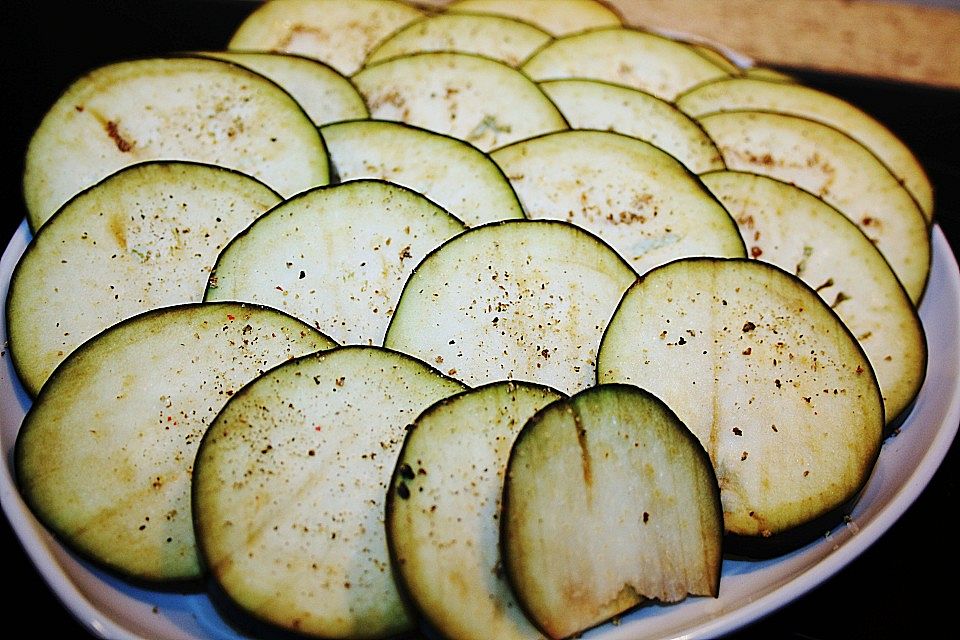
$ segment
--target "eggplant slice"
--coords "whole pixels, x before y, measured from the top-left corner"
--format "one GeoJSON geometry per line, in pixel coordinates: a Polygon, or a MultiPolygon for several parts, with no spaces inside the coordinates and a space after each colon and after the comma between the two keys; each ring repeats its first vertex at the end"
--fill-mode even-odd
{"type": "Polygon", "coordinates": [[[387,500],[387,535],[395,570],[404,590],[426,621],[444,637],[462,640],[490,638],[524,640],[540,636],[519,607],[503,573],[499,545],[501,495],[508,456],[515,437],[530,416],[563,395],[548,387],[520,382],[494,382],[440,401],[418,417],[407,434],[392,478],[387,500]]]}
{"type": "Polygon", "coordinates": [[[129,580],[154,586],[198,582],[203,573],[195,542],[189,495],[196,451],[207,427],[234,392],[266,370],[288,359],[335,346],[331,340],[302,322],[273,309],[234,303],[210,303],[166,307],[127,319],[85,342],[54,371],[25,417],[16,442],[14,456],[17,486],[32,511],[67,547],[129,580]]]}
{"type": "Polygon", "coordinates": [[[149,160],[178,159],[214,164],[237,170],[259,179],[285,197],[330,180],[325,146],[313,122],[289,94],[264,76],[230,62],[200,57],[179,56],[138,59],[107,64],[88,73],[71,84],[46,113],[30,141],[26,155],[23,185],[30,226],[35,232],[66,200],[124,167],[149,160]]]}
{"type": "Polygon", "coordinates": [[[436,401],[464,390],[464,386],[418,360],[378,347],[346,346],[291,361],[271,370],[234,395],[210,427],[198,450],[193,487],[194,520],[199,548],[217,591],[231,606],[235,619],[323,638],[386,638],[412,630],[414,619],[401,598],[390,563],[384,521],[384,500],[408,424],[436,401]]]}
{"type": "Polygon", "coordinates": [[[11,355],[25,389],[34,396],[56,366],[81,343],[123,319],[161,306],[202,301],[210,273],[220,251],[239,233],[263,213],[280,202],[280,196],[259,181],[238,172],[211,165],[168,161],[153,161],[124,168],[68,201],[36,234],[14,270],[6,303],[11,355]]]}
{"type": "Polygon", "coordinates": [[[594,383],[596,355],[601,335],[625,290],[636,280],[636,274],[610,246],[583,229],[562,221],[517,220],[494,223],[470,229],[437,248],[414,269],[404,289],[386,334],[384,345],[424,359],[471,386],[507,379],[539,382],[569,394],[594,383]]]}
{"type": "Polygon", "coordinates": [[[610,384],[596,386],[546,406],[525,424],[509,457],[504,490],[501,541],[505,570],[521,603],[534,621],[550,638],[565,638],[602,623],[646,601],[677,602],[690,595],[715,596],[719,593],[723,538],[723,521],[717,480],[706,452],[691,432],[662,401],[635,386],[610,384]]]}
{"type": "Polygon", "coordinates": [[[384,334],[409,274],[424,256],[465,229],[460,221],[420,194],[406,188],[378,180],[358,180],[310,190],[288,200],[266,213],[236,238],[219,255],[204,300],[241,300],[272,306],[304,320],[342,344],[382,344],[384,334]]]}
{"type": "Polygon", "coordinates": [[[679,260],[649,272],[628,291],[605,332],[598,359],[598,382],[624,382],[644,387],[667,403],[697,436],[711,457],[721,488],[726,532],[736,541],[730,548],[753,556],[782,551],[807,542],[835,526],[865,484],[878,457],[884,431],[884,407],[875,374],[861,346],[832,309],[798,277],[758,260],[694,258],[679,260]]]}

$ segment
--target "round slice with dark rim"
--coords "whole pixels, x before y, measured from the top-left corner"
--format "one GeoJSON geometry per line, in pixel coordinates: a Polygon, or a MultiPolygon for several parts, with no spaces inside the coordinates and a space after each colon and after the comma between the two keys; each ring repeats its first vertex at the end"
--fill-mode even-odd
{"type": "Polygon", "coordinates": [[[550,34],[531,24],[512,18],[494,15],[459,13],[442,13],[432,15],[408,25],[383,41],[368,57],[366,64],[370,64],[396,56],[429,51],[454,51],[477,54],[500,61],[516,68],[535,51],[552,39],[550,34]]]}
{"type": "Polygon", "coordinates": [[[721,201],[734,218],[750,248],[751,257],[774,264],[798,276],[818,293],[840,317],[863,347],[876,373],[883,397],[888,433],[905,417],[925,378],[927,355],[925,334],[915,307],[900,282],[876,247],[851,220],[822,200],[795,186],[760,175],[721,170],[701,176],[705,184],[721,201]]]}
{"type": "Polygon", "coordinates": [[[684,91],[701,83],[729,76],[728,72],[701,55],[693,46],[669,37],[629,27],[614,27],[592,30],[559,38],[543,47],[526,61],[520,69],[536,81],[576,78],[600,80],[643,90],[670,102],[684,91]]]}
{"type": "Polygon", "coordinates": [[[73,82],[51,107],[32,136],[26,154],[23,185],[30,226],[35,231],[67,200],[125,166],[156,159],[190,160],[223,166],[254,176],[285,197],[308,188],[329,182],[329,169],[325,147],[317,129],[301,107],[288,93],[266,77],[235,64],[209,58],[181,56],[139,59],[113,63],[97,68],[73,82]]]}
{"type": "Polygon", "coordinates": [[[785,82],[754,77],[741,77],[718,80],[696,87],[677,98],[677,107],[696,118],[715,112],[742,110],[770,111],[801,116],[830,125],[846,133],[876,154],[903,183],[916,200],[928,221],[932,220],[934,207],[933,188],[924,169],[911,149],[888,128],[870,115],[842,98],[796,82],[785,82]]]}
{"type": "Polygon", "coordinates": [[[519,607],[504,574],[499,548],[500,506],[508,455],[517,434],[529,418],[543,407],[563,395],[545,386],[513,381],[491,383],[438,402],[419,416],[408,432],[394,470],[386,502],[387,538],[393,564],[404,591],[431,627],[447,638],[484,640],[488,638],[525,640],[541,636],[519,607]]]}
{"type": "Polygon", "coordinates": [[[505,571],[521,604],[538,626],[551,638],[573,637],[650,599],[669,604],[690,596],[715,596],[719,593],[724,529],[718,484],[708,456],[694,435],[661,400],[634,385],[598,385],[546,406],[525,424],[510,453],[504,487],[501,540],[505,571]]]}
{"type": "Polygon", "coordinates": [[[397,57],[367,66],[353,77],[353,81],[364,97],[373,118],[403,122],[456,137],[486,151],[528,137],[568,128],[558,109],[531,79],[521,72],[501,62],[473,54],[444,52],[425,52],[397,57]]]}
{"type": "Polygon", "coordinates": [[[930,267],[931,251],[928,223],[918,204],[902,184],[871,151],[845,133],[831,126],[799,116],[764,111],[730,111],[705,115],[699,120],[720,150],[729,169],[761,174],[794,184],[820,197],[856,223],[879,249],[895,272],[915,304],[919,303],[926,286],[930,267]]]}
{"type": "Polygon", "coordinates": [[[328,65],[318,60],[293,54],[244,51],[202,51],[197,54],[237,63],[269,78],[289,92],[303,108],[315,125],[320,126],[329,123],[368,117],[368,112],[363,99],[349,79],[328,65]]]}
{"type": "Polygon", "coordinates": [[[299,318],[343,344],[380,344],[409,274],[424,256],[465,229],[461,222],[424,196],[407,188],[378,180],[360,180],[309,190],[273,208],[235,238],[218,256],[204,299],[249,301],[274,307],[299,318]]]}
{"type": "Polygon", "coordinates": [[[625,295],[602,340],[597,367],[599,383],[620,382],[643,387],[667,403],[699,439],[710,456],[720,485],[729,551],[754,556],[779,554],[811,541],[841,522],[870,476],[880,450],[884,429],[883,402],[874,372],[860,344],[832,309],[801,279],[768,263],[746,259],[691,258],[676,261],[645,274],[625,295]]]}
{"type": "Polygon", "coordinates": [[[15,445],[14,459],[17,487],[33,513],[66,547],[135,583],[184,587],[196,584],[205,572],[197,553],[191,513],[190,494],[195,454],[207,427],[234,392],[266,370],[285,360],[335,346],[331,340],[302,322],[273,309],[233,303],[179,305],[147,312],[119,323],[85,342],[54,371],[25,417],[15,445]]]}
{"type": "Polygon", "coordinates": [[[82,342],[123,319],[157,307],[202,300],[211,269],[221,250],[256,218],[280,202],[280,196],[258,180],[230,169],[204,164],[169,161],[153,161],[124,168],[69,200],[37,233],[14,269],[6,302],[6,313],[12,359],[25,389],[34,396],[57,365],[82,342]]]}
{"type": "Polygon", "coordinates": [[[514,18],[536,25],[554,36],[558,36],[593,28],[622,25],[622,19],[610,6],[596,0],[553,0],[549,2],[504,0],[454,0],[445,9],[450,12],[486,13],[514,18]]]}
{"type": "Polygon", "coordinates": [[[504,171],[516,191],[528,218],[564,220],[589,230],[611,245],[639,274],[676,258],[692,256],[744,257],[745,249],[737,225],[714,195],[676,158],[647,142],[625,135],[604,131],[570,130],[523,140],[492,152],[491,157],[504,171]]]}
{"type": "Polygon", "coordinates": [[[232,50],[266,51],[298,54],[325,62],[348,77],[360,69],[369,53],[385,38],[397,30],[423,16],[423,12],[412,4],[396,0],[270,0],[260,4],[241,22],[228,43],[228,48],[232,50]]]}
{"type": "Polygon", "coordinates": [[[366,119],[329,125],[321,128],[335,172],[341,181],[369,178],[377,178],[405,186],[421,193],[446,209],[469,226],[500,220],[524,217],[522,208],[510,184],[499,167],[488,156],[472,145],[456,138],[398,122],[366,119]]]}
{"type": "Polygon", "coordinates": [[[400,596],[390,562],[384,518],[384,499],[408,425],[428,406],[465,388],[417,359],[377,347],[347,346],[293,360],[271,370],[235,394],[212,423],[197,452],[193,489],[193,512],[199,547],[218,597],[228,603],[234,619],[322,638],[389,638],[412,630],[415,620],[400,596]]]}
{"type": "Polygon", "coordinates": [[[721,155],[713,142],[699,124],[670,103],[643,91],[595,80],[563,79],[540,82],[540,87],[558,107],[572,129],[588,129],[617,132],[647,141],[676,157],[692,172],[697,173],[725,168],[721,155]]]}
{"type": "Polygon", "coordinates": [[[603,331],[625,290],[636,280],[636,273],[615,250],[587,230],[563,221],[516,220],[493,223],[470,229],[437,248],[414,269],[404,289],[386,334],[384,345],[419,357],[471,386],[507,379],[537,382],[569,394],[594,383],[597,348],[603,331]]]}

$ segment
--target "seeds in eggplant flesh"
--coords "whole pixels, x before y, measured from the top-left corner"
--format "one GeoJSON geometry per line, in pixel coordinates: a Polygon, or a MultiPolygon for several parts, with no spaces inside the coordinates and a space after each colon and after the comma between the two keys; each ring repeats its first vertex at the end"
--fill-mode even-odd
{"type": "Polygon", "coordinates": [[[246,616],[307,636],[385,638],[409,631],[414,621],[399,593],[389,559],[384,522],[384,499],[408,425],[425,408],[466,388],[423,362],[380,347],[346,346],[288,362],[264,374],[232,397],[208,430],[197,454],[193,488],[194,518],[200,552],[220,592],[246,616]]]}
{"type": "Polygon", "coordinates": [[[498,543],[500,524],[500,501],[508,455],[517,433],[531,415],[563,395],[547,387],[520,382],[495,382],[457,395],[435,404],[417,418],[407,435],[387,496],[387,534],[392,558],[404,590],[428,622],[445,637],[467,640],[471,638],[525,639],[540,636],[519,607],[503,573],[498,543]]]}
{"type": "Polygon", "coordinates": [[[84,343],[54,371],[27,414],[16,441],[15,464],[18,487],[34,513],[64,544],[100,565],[137,582],[153,584],[197,581],[204,573],[197,552],[191,514],[190,491],[194,457],[205,430],[231,395],[264,371],[288,359],[334,346],[332,341],[304,323],[273,309],[236,303],[208,303],[165,307],[127,319],[84,343]]]}
{"type": "Polygon", "coordinates": [[[567,637],[599,624],[647,600],[675,602],[692,595],[717,596],[719,588],[722,556],[723,520],[717,482],[707,454],[694,436],[667,406],[647,392],[632,385],[609,384],[594,387],[548,405],[528,421],[515,442],[508,463],[504,490],[501,544],[506,572],[524,609],[550,638],[567,637]]]}
{"type": "Polygon", "coordinates": [[[826,303],[796,276],[758,260],[701,258],[679,260],[649,272],[626,293],[604,336],[598,360],[598,381],[641,385],[665,401],[700,440],[710,456],[720,484],[726,531],[760,547],[786,548],[807,542],[837,521],[868,479],[880,450],[884,426],[883,402],[872,367],[856,339],[826,303]],[[821,520],[829,521],[813,532],[804,528],[821,520]]]}

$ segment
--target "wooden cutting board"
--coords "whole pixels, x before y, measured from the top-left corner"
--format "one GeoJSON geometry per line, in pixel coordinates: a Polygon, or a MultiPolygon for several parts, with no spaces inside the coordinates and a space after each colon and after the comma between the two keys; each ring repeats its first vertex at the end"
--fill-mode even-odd
{"type": "MultiPolygon", "coordinates": [[[[844,73],[947,88],[960,89],[960,0],[954,3],[953,9],[917,0],[603,0],[618,11],[628,23],[636,26],[686,33],[713,41],[747,55],[760,64],[844,73]]],[[[441,6],[450,0],[419,0],[424,4],[441,6]]]]}
{"type": "Polygon", "coordinates": [[[613,0],[614,4],[631,24],[687,31],[716,41],[741,52],[762,63],[845,73],[960,89],[960,2],[956,10],[915,3],[874,0],[613,0]]]}

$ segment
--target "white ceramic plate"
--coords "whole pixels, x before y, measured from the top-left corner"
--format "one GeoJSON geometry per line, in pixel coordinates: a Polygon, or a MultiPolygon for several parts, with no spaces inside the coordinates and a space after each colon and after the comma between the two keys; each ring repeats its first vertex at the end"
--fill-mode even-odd
{"type": "MultiPolygon", "coordinates": [[[[644,607],[623,618],[619,626],[607,625],[587,633],[584,638],[625,639],[717,637],[748,624],[795,599],[829,578],[876,541],[917,498],[944,458],[960,422],[960,271],[941,229],[933,227],[933,271],[920,312],[927,334],[929,353],[928,374],[915,406],[897,435],[885,442],[877,467],[849,522],[817,541],[786,556],[761,562],[724,561],[719,598],[691,598],[678,605],[644,607]]],[[[157,640],[243,638],[218,615],[205,594],[169,594],[131,586],[77,559],[51,538],[32,516],[16,492],[12,474],[12,454],[17,433],[30,401],[16,378],[6,346],[6,318],[0,319],[0,340],[4,346],[0,366],[0,443],[4,455],[0,478],[0,498],[5,513],[39,571],[68,609],[95,634],[118,639],[148,638],[157,640]]],[[[5,299],[12,270],[31,237],[25,222],[13,237],[0,262],[0,301],[5,299]]]]}

